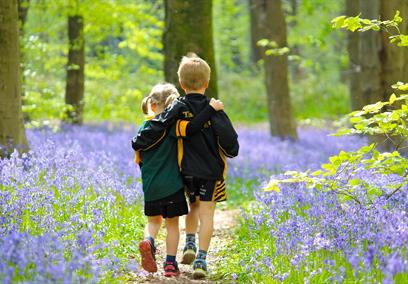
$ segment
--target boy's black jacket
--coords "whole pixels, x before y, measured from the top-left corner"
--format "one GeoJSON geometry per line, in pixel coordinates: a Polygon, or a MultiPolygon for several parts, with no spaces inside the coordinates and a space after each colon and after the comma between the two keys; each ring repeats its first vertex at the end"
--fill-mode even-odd
{"type": "MultiPolygon", "coordinates": [[[[225,112],[219,111],[211,115],[211,120],[204,124],[203,128],[197,133],[189,136],[188,130],[184,135],[178,136],[187,136],[179,142],[179,163],[180,169],[183,175],[188,175],[211,180],[222,180],[225,178],[226,168],[225,156],[231,158],[237,156],[239,151],[238,136],[225,112]]],[[[202,94],[190,94],[179,98],[168,108],[150,121],[150,125],[144,129],[136,136],[132,140],[132,148],[136,151],[140,150],[142,151],[147,150],[159,143],[166,134],[167,129],[179,119],[190,120],[208,106],[210,99],[202,94]]],[[[186,128],[183,124],[177,123],[177,127],[176,132],[180,133],[186,132],[186,128]]]]}

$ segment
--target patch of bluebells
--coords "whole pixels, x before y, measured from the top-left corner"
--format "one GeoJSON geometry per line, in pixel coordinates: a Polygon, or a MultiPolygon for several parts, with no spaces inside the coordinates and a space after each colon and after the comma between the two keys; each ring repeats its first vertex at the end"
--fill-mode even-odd
{"type": "MultiPolygon", "coordinates": [[[[408,274],[408,188],[404,188],[390,199],[379,198],[369,207],[361,206],[355,202],[340,203],[337,194],[305,188],[303,184],[291,184],[283,187],[281,192],[265,192],[260,189],[254,193],[255,201],[247,211],[242,224],[246,229],[247,235],[243,237],[243,245],[247,248],[242,257],[247,260],[239,264],[255,278],[283,281],[288,278],[292,281],[302,281],[306,283],[320,282],[336,282],[353,281],[393,283],[397,274],[408,274]]],[[[364,139],[356,137],[327,137],[326,131],[312,130],[304,130],[300,132],[300,138],[298,142],[278,140],[270,137],[266,131],[246,130],[240,133],[241,147],[240,157],[231,162],[234,167],[234,175],[244,175],[260,179],[264,169],[275,171],[277,178],[284,170],[296,170],[315,169],[322,163],[326,162],[329,156],[337,153],[341,150],[355,150],[365,143],[364,139]],[[239,163],[246,166],[239,169],[239,163]]],[[[395,177],[378,177],[369,172],[359,172],[361,178],[379,186],[387,187],[395,177]]],[[[365,199],[362,192],[360,198],[365,199]]]]}
{"type": "Polygon", "coordinates": [[[269,180],[272,174],[278,174],[290,170],[299,170],[316,169],[320,167],[321,163],[326,162],[328,157],[337,153],[341,150],[357,150],[360,146],[364,145],[365,140],[357,137],[339,137],[329,136],[331,132],[327,130],[321,130],[313,128],[298,129],[299,142],[295,142],[290,140],[284,140],[270,136],[266,127],[259,128],[239,128],[238,131],[240,147],[239,155],[233,159],[228,160],[229,165],[228,170],[228,184],[240,181],[237,190],[248,198],[251,198],[252,192],[260,187],[259,185],[269,180]],[[252,181],[251,184],[244,181],[252,181]]]}
{"type": "MultiPolygon", "coordinates": [[[[133,161],[133,153],[130,147],[130,137],[136,133],[134,129],[108,130],[107,126],[84,127],[65,127],[56,133],[48,129],[36,130],[29,130],[27,134],[31,149],[29,153],[21,155],[15,152],[7,159],[0,160],[0,282],[5,283],[23,282],[28,283],[96,283],[99,279],[108,277],[107,273],[114,274],[120,266],[126,265],[126,258],[118,245],[124,232],[137,236],[142,234],[141,226],[137,226],[137,222],[143,214],[140,206],[142,193],[140,184],[137,180],[139,174],[133,161]],[[127,227],[126,221],[134,225],[127,227]]],[[[138,270],[137,264],[131,263],[132,269],[138,270]]]]}
{"type": "Polygon", "coordinates": [[[281,173],[290,170],[297,170],[316,169],[320,167],[321,163],[325,162],[329,156],[336,154],[341,150],[349,151],[355,150],[364,145],[365,140],[357,137],[339,137],[329,136],[330,131],[311,128],[299,129],[299,141],[295,142],[291,140],[283,140],[269,135],[268,130],[261,128],[250,129],[241,127],[238,131],[240,147],[239,155],[230,161],[230,166],[227,172],[231,178],[252,179],[258,179],[263,180],[268,179],[272,173],[281,173]]]}

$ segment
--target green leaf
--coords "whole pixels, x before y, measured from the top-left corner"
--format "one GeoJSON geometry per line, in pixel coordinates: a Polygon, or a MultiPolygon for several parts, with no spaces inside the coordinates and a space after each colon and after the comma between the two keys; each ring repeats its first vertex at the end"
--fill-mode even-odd
{"type": "Polygon", "coordinates": [[[357,17],[351,17],[347,18],[344,22],[343,27],[345,27],[351,31],[353,32],[362,27],[359,16],[355,16],[357,17]]]}
{"type": "Polygon", "coordinates": [[[385,104],[384,102],[377,102],[377,103],[364,106],[363,109],[363,110],[368,112],[371,113],[375,113],[380,111],[385,104]]]}
{"type": "Polygon", "coordinates": [[[267,39],[262,39],[258,41],[257,44],[259,46],[264,47],[268,46],[269,42],[269,40],[267,39]]]}
{"type": "Polygon", "coordinates": [[[334,29],[338,29],[342,28],[343,25],[346,18],[346,16],[342,15],[344,16],[339,16],[335,18],[331,21],[332,25],[332,26],[334,29]]]}
{"type": "Polygon", "coordinates": [[[347,183],[352,186],[356,186],[360,185],[362,181],[359,179],[356,178],[352,179],[347,183]]]}
{"type": "Polygon", "coordinates": [[[392,104],[395,102],[397,98],[395,94],[394,93],[390,96],[389,103],[392,104]]]}
{"type": "Polygon", "coordinates": [[[403,19],[402,18],[400,15],[400,11],[398,10],[397,10],[395,15],[393,19],[393,21],[397,24],[401,23],[403,19]]]}

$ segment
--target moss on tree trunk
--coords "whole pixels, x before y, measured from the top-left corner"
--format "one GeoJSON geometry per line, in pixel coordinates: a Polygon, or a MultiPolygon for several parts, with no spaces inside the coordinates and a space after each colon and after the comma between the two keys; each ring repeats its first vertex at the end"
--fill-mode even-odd
{"type": "Polygon", "coordinates": [[[206,95],[210,97],[218,98],[217,77],[213,39],[212,14],[212,0],[196,0],[192,1],[176,0],[164,0],[165,8],[165,29],[163,37],[164,53],[165,57],[164,64],[165,77],[166,81],[173,83],[179,88],[177,72],[181,58],[189,52],[193,52],[205,60],[211,66],[211,80],[206,95]]]}

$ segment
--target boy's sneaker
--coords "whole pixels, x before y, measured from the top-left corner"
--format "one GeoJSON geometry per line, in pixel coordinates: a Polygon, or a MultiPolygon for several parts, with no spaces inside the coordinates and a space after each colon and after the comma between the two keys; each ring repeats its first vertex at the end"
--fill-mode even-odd
{"type": "Polygon", "coordinates": [[[178,276],[180,275],[180,271],[178,267],[177,262],[164,262],[163,267],[164,265],[164,276],[167,277],[178,276]]]}
{"type": "Polygon", "coordinates": [[[207,264],[205,260],[201,259],[196,259],[193,264],[193,277],[194,279],[198,279],[205,278],[207,275],[208,274],[207,269],[207,264]]]}
{"type": "Polygon", "coordinates": [[[155,257],[156,249],[153,245],[148,239],[143,239],[139,244],[139,250],[141,254],[141,264],[143,268],[147,271],[152,273],[157,272],[157,266],[155,257]]]}
{"type": "Polygon", "coordinates": [[[189,265],[192,264],[195,259],[197,249],[194,243],[188,242],[187,242],[183,250],[183,255],[181,263],[189,265]]]}

